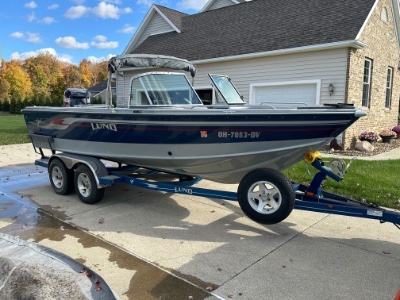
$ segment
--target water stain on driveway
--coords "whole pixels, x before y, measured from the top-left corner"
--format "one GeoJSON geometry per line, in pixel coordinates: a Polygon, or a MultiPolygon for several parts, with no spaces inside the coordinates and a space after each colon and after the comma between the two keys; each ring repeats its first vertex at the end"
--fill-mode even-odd
{"type": "Polygon", "coordinates": [[[6,168],[2,168],[0,172],[0,232],[16,236],[24,240],[31,241],[53,248],[68,255],[98,272],[119,295],[123,299],[203,299],[211,295],[203,288],[211,285],[198,280],[194,283],[179,277],[175,274],[161,269],[155,265],[128,252],[64,221],[69,219],[67,215],[53,207],[40,207],[26,196],[22,196],[16,193],[22,189],[44,186],[49,184],[47,174],[42,172],[35,167],[30,165],[6,168]],[[123,283],[119,286],[113,286],[113,282],[123,283]]]}

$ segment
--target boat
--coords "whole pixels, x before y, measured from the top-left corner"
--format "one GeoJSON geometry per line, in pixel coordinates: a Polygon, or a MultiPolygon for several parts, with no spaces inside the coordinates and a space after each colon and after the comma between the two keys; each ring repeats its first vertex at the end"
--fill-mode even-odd
{"type": "Polygon", "coordinates": [[[366,113],[348,104],[309,106],[298,104],[290,108],[278,103],[265,103],[261,105],[247,105],[227,75],[209,74],[218,102],[213,105],[204,105],[184,72],[189,72],[193,79],[196,72],[195,66],[188,61],[172,57],[156,55],[121,55],[111,59],[109,63],[109,84],[113,73],[120,70],[135,68],[158,68],[154,71],[135,75],[132,79],[127,107],[113,107],[109,95],[106,105],[91,105],[68,107],[29,106],[22,110],[30,136],[37,141],[42,137],[47,138],[48,145],[42,142],[41,147],[51,149],[54,153],[61,152],[104,159],[122,164],[139,166],[151,169],[187,176],[198,177],[224,183],[239,183],[249,171],[261,168],[267,168],[281,171],[302,160],[305,154],[322,148],[366,113]],[[164,67],[174,71],[161,72],[164,67]]]}

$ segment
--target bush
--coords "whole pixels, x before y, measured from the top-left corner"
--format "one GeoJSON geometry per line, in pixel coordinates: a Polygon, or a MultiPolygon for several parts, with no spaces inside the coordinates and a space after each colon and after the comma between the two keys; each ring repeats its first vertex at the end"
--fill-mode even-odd
{"type": "Polygon", "coordinates": [[[8,112],[9,110],[9,100],[7,95],[1,104],[1,110],[5,112],[8,112]]]}

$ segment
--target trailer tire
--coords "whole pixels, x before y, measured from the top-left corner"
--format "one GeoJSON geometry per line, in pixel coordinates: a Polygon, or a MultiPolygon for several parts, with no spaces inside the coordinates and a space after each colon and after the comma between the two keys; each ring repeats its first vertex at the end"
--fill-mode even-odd
{"type": "Polygon", "coordinates": [[[277,170],[264,168],[266,169],[257,169],[248,173],[240,182],[237,193],[238,201],[243,212],[252,220],[262,224],[274,224],[282,221],[287,218],[294,208],[295,198],[295,194],[291,184],[285,176],[277,170]]]}
{"type": "Polygon", "coordinates": [[[74,178],[75,190],[79,197],[82,202],[88,204],[94,204],[98,202],[103,198],[104,194],[104,188],[100,189],[97,188],[97,183],[93,174],[89,167],[82,164],[77,167],[75,171],[74,178]]]}
{"type": "Polygon", "coordinates": [[[49,165],[48,169],[49,179],[52,187],[56,194],[65,195],[72,193],[74,189],[74,181],[73,183],[74,177],[73,170],[68,169],[62,161],[58,158],[54,158],[49,165]]]}

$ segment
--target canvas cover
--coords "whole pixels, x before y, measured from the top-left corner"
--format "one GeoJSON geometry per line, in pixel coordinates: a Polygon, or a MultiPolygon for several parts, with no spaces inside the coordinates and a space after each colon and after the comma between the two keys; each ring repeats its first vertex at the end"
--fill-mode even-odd
{"type": "Polygon", "coordinates": [[[110,59],[109,64],[109,70],[113,73],[124,68],[164,68],[176,70],[180,70],[190,72],[191,76],[194,77],[196,73],[196,67],[188,61],[183,59],[178,58],[169,56],[156,55],[140,54],[131,54],[129,55],[123,55],[114,57],[110,59]]]}

